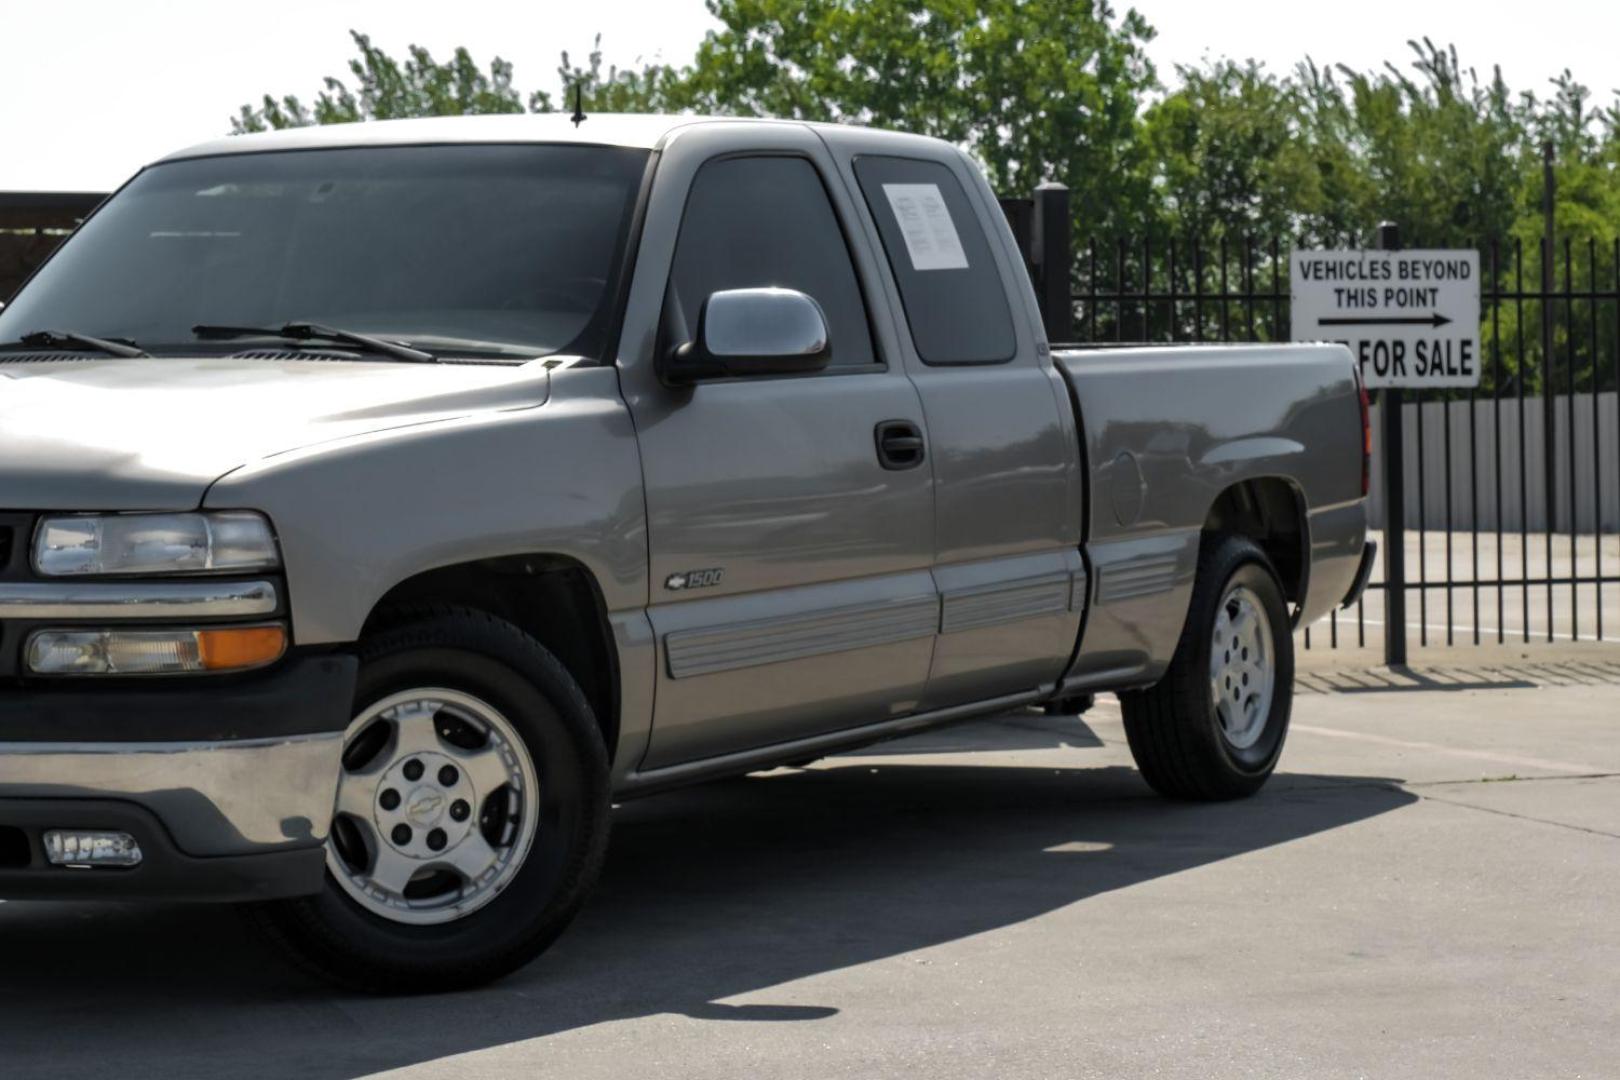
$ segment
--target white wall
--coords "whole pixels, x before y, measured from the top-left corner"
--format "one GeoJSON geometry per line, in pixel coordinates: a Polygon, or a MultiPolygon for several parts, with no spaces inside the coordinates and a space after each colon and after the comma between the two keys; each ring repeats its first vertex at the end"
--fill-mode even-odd
{"type": "MultiPolygon", "coordinates": [[[[1406,513],[1407,527],[1423,526],[1443,530],[1447,525],[1446,476],[1451,476],[1450,525],[1455,529],[1546,530],[1544,399],[1525,397],[1521,422],[1519,399],[1422,402],[1422,491],[1420,504],[1418,403],[1407,401],[1404,407],[1406,513]],[[1521,499],[1520,463],[1525,477],[1521,499]]],[[[1575,532],[1620,531],[1620,416],[1614,391],[1598,395],[1595,453],[1593,395],[1574,395],[1575,532]]],[[[1555,531],[1570,532],[1570,396],[1553,397],[1557,489],[1555,531]]],[[[1376,403],[1373,409],[1375,450],[1369,511],[1376,526],[1383,526],[1381,414],[1376,403]]]]}

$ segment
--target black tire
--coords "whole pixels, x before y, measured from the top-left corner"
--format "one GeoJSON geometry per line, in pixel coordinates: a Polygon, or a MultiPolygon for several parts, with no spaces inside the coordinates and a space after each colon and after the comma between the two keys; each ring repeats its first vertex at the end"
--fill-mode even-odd
{"type": "Polygon", "coordinates": [[[1145,781],[1160,794],[1175,799],[1213,801],[1240,798],[1257,792],[1271,775],[1282,752],[1290,716],[1294,670],[1291,625],[1281,586],[1265,553],[1246,537],[1211,533],[1203,542],[1187,621],[1167,673],[1153,688],[1120,694],[1124,724],[1132,754],[1145,781]],[[1257,597],[1270,629],[1276,675],[1270,707],[1257,741],[1245,748],[1235,747],[1226,737],[1212,699],[1210,676],[1212,639],[1221,602],[1235,585],[1244,585],[1257,597]]]}
{"type": "Polygon", "coordinates": [[[600,873],[608,838],[610,797],[608,761],[599,726],[578,684],[550,652],[512,625],[480,612],[446,606],[400,613],[385,629],[361,643],[355,713],[395,692],[422,686],[440,686],[473,694],[499,708],[527,745],[539,777],[539,819],[532,847],[507,888],[481,908],[454,922],[413,926],[391,921],[360,907],[327,870],[324,890],[315,896],[259,905],[249,908],[250,919],[295,962],[325,979],[369,993],[439,992],[486,983],[527,964],[555,940],[579,910],[600,873]]]}

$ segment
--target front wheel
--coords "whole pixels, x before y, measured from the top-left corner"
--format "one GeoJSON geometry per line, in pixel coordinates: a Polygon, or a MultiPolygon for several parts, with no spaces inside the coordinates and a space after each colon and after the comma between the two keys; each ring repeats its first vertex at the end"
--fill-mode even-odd
{"type": "Polygon", "coordinates": [[[1291,627],[1281,587],[1266,555],[1248,538],[1219,534],[1205,537],[1187,622],[1167,674],[1155,687],[1120,695],[1126,732],[1135,762],[1148,784],[1161,794],[1178,799],[1219,800],[1248,796],[1259,789],[1274,770],[1284,743],[1291,711],[1293,668],[1291,627]]]}
{"type": "Polygon", "coordinates": [[[346,734],[322,894],[256,908],[257,920],[302,964],[337,982],[372,992],[435,991],[486,982],[528,962],[555,939],[581,905],[601,866],[608,827],[608,768],[599,728],[576,682],[548,651],[507,623],[467,610],[439,609],[407,616],[363,645],[354,718],[346,734]]]}

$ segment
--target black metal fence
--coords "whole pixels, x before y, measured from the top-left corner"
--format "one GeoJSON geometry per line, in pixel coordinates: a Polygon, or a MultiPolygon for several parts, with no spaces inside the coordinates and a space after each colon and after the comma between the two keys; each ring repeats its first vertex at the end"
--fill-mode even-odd
{"type": "Polygon", "coordinates": [[[31,272],[55,247],[105,196],[99,193],[21,192],[0,192],[0,303],[6,302],[31,272]]]}
{"type": "MultiPolygon", "coordinates": [[[[1363,602],[1305,631],[1305,647],[1382,646],[1388,662],[1404,663],[1408,641],[1420,646],[1616,638],[1620,577],[1620,237],[1600,240],[1493,238],[1480,243],[1482,383],[1472,390],[1384,391],[1377,395],[1372,522],[1384,531],[1380,567],[1363,602]]],[[[1276,238],[1069,240],[1067,191],[1048,185],[1028,199],[1002,200],[1042,302],[1048,336],[1055,343],[1269,342],[1290,339],[1289,243],[1276,238]]],[[[1369,247],[1364,238],[1345,237],[1339,247],[1369,247]]]]}

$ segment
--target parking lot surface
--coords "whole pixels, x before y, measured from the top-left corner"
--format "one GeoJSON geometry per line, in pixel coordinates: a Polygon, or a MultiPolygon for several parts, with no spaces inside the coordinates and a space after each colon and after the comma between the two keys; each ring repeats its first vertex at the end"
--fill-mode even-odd
{"type": "Polygon", "coordinates": [[[0,904],[0,1076],[31,1077],[806,1077],[1614,1076],[1620,1051],[1620,671],[1611,652],[1524,655],[1510,670],[1466,665],[1407,675],[1305,670],[1282,771],[1258,797],[1229,805],[1175,805],[1153,797],[1133,770],[1114,698],[1078,718],[1019,713],[820,762],[629,804],[618,810],[610,863],[595,902],[547,957],[495,987],[451,996],[379,999],[340,994],[290,971],[223,910],[175,906],[0,904]]]}

